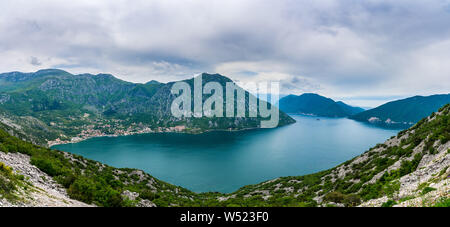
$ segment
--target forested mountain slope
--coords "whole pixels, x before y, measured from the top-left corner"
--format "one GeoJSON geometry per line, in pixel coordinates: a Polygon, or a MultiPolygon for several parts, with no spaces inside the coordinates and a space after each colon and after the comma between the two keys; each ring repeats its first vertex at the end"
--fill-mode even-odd
{"type": "Polygon", "coordinates": [[[115,168],[75,155],[34,145],[23,141],[0,130],[1,169],[0,174],[0,190],[2,204],[11,205],[31,205],[24,202],[24,193],[31,187],[36,187],[35,182],[24,176],[30,173],[21,173],[24,164],[14,165],[10,160],[11,156],[22,157],[22,162],[27,161],[51,178],[51,184],[58,184],[57,188],[65,188],[68,198],[84,202],[79,204],[69,203],[75,206],[87,205],[110,206],[315,206],[449,206],[450,178],[450,105],[446,105],[437,112],[423,119],[409,129],[401,132],[384,143],[376,146],[362,154],[334,168],[310,175],[291,177],[282,177],[254,185],[246,186],[231,194],[213,193],[194,193],[186,189],[163,182],[140,170],[115,168]],[[13,167],[4,164],[7,161],[13,167]]]}
{"type": "MultiPolygon", "coordinates": [[[[46,145],[48,141],[59,140],[64,141],[77,140],[91,136],[108,135],[119,135],[153,131],[180,131],[194,133],[198,133],[210,130],[238,130],[260,127],[261,117],[249,117],[248,102],[249,93],[245,92],[246,117],[237,117],[191,118],[181,117],[177,118],[172,115],[170,107],[176,96],[170,93],[174,81],[166,84],[153,81],[143,84],[133,83],[120,80],[109,74],[86,74],[74,75],[64,71],[55,69],[48,69],[30,73],[13,72],[0,74],[0,121],[4,124],[27,136],[35,143],[46,145]]],[[[208,82],[218,82],[224,89],[224,98],[226,95],[225,83],[234,83],[230,79],[218,74],[207,74],[202,74],[203,85],[208,82]]],[[[295,122],[292,118],[280,111],[279,116],[279,126],[295,122]]],[[[193,79],[185,80],[190,86],[193,93],[193,79]]],[[[267,105],[271,109],[271,104],[260,100],[258,104],[267,105]]],[[[203,101],[212,95],[204,94],[203,101]]]]}

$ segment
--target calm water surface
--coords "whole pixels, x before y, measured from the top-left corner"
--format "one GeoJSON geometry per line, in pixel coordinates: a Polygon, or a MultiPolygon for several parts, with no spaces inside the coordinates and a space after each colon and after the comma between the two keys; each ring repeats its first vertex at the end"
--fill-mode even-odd
{"type": "Polygon", "coordinates": [[[141,169],[160,179],[173,184],[185,187],[196,192],[214,191],[231,192],[247,184],[254,184],[281,176],[292,176],[308,174],[333,167],[367,150],[376,144],[381,142],[396,134],[399,130],[388,130],[374,127],[348,119],[321,118],[293,115],[297,123],[276,129],[255,130],[236,132],[213,132],[197,135],[171,133],[135,135],[131,136],[94,138],[79,143],[54,146],[54,148],[77,154],[117,167],[125,167],[141,169]]]}

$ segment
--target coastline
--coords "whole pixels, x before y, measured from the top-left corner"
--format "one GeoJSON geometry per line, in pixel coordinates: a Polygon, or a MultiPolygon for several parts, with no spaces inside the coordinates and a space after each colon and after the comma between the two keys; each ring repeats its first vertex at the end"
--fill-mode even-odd
{"type": "MultiPolygon", "coordinates": [[[[211,132],[237,132],[242,131],[263,129],[259,127],[253,127],[237,129],[230,128],[226,129],[210,129],[192,128],[188,128],[183,125],[168,127],[158,127],[152,130],[149,126],[143,126],[136,128],[129,127],[127,130],[119,129],[114,130],[114,134],[109,134],[101,131],[97,129],[93,129],[93,125],[89,126],[76,136],[72,137],[68,140],[62,140],[58,138],[54,140],[47,141],[46,146],[50,148],[57,145],[68,144],[72,144],[84,141],[92,138],[101,137],[114,137],[136,135],[142,134],[159,133],[174,133],[197,134],[201,134],[211,132]]],[[[297,123],[294,119],[294,121],[279,125],[274,128],[278,128],[297,123]]]]}
{"type": "MultiPolygon", "coordinates": [[[[65,144],[73,144],[81,142],[90,139],[94,138],[107,137],[114,137],[127,136],[147,134],[168,133],[172,133],[189,134],[193,135],[206,133],[213,132],[235,132],[255,130],[262,129],[258,127],[251,127],[253,128],[233,129],[212,129],[197,131],[190,131],[186,130],[180,131],[174,130],[170,130],[170,128],[163,128],[166,130],[159,131],[147,130],[143,130],[132,132],[123,133],[109,134],[104,133],[95,135],[86,135],[82,137],[73,137],[69,140],[59,140],[59,139],[52,141],[47,141],[47,145],[50,149],[54,146],[65,144]]],[[[276,128],[282,127],[287,125],[277,126],[276,128]]]]}

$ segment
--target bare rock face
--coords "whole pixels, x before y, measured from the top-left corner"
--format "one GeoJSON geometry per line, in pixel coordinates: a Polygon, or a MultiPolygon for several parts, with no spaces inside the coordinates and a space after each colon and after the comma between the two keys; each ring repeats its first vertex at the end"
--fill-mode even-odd
{"type": "Polygon", "coordinates": [[[139,207],[156,207],[156,205],[152,202],[148,200],[144,199],[139,199],[139,193],[135,192],[132,192],[128,190],[126,190],[121,194],[123,198],[131,201],[136,202],[136,206],[139,207]]]}
{"type": "Polygon", "coordinates": [[[139,197],[139,193],[135,192],[131,192],[131,191],[126,190],[121,194],[124,199],[132,200],[136,200],[137,197],[139,197]]]}
{"type": "Polygon", "coordinates": [[[399,179],[400,187],[397,193],[394,194],[392,198],[384,197],[367,201],[360,205],[363,206],[380,206],[389,200],[398,201],[394,206],[406,207],[429,206],[434,204],[439,201],[439,199],[450,196],[450,151],[450,141],[445,144],[437,146],[437,153],[433,155],[427,154],[423,157],[416,171],[413,172],[404,176],[399,179]],[[430,191],[423,191],[427,187],[430,191]]]}
{"type": "Polygon", "coordinates": [[[69,198],[63,186],[55,182],[51,177],[34,166],[30,164],[30,157],[26,155],[18,153],[5,153],[0,151],[0,161],[6,165],[12,167],[13,171],[17,174],[23,175],[26,182],[32,187],[27,189],[19,188],[16,193],[20,200],[11,202],[4,199],[0,199],[0,206],[36,207],[81,207],[94,206],[69,198]]]}

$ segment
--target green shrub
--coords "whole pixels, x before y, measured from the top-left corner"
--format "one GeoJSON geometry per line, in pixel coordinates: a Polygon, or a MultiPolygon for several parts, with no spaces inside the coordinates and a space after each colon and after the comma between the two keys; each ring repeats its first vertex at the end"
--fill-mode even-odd
{"type": "Polygon", "coordinates": [[[437,207],[450,207],[450,198],[446,197],[444,197],[440,199],[434,206],[437,207]]]}
{"type": "Polygon", "coordinates": [[[8,200],[12,200],[16,199],[16,196],[12,193],[17,189],[17,185],[22,178],[23,180],[23,176],[21,175],[14,174],[11,167],[8,166],[1,162],[0,163],[0,198],[5,198],[8,200]]]}
{"type": "Polygon", "coordinates": [[[91,179],[84,177],[79,177],[72,183],[68,189],[68,193],[71,198],[79,200],[88,203],[92,203],[94,199],[94,194],[96,189],[95,186],[95,181],[94,183],[91,179]]]}
{"type": "Polygon", "coordinates": [[[12,168],[6,165],[2,162],[0,162],[0,170],[3,174],[8,175],[12,175],[13,171],[12,173],[12,168]]]}
{"type": "Polygon", "coordinates": [[[324,196],[324,200],[327,201],[337,203],[342,203],[345,197],[345,195],[339,192],[332,192],[328,193],[328,194],[324,196]]]}
{"type": "Polygon", "coordinates": [[[383,207],[391,207],[395,205],[396,203],[396,202],[392,200],[389,200],[387,201],[380,206],[383,207]]]}
{"type": "Polygon", "coordinates": [[[435,191],[436,189],[437,188],[430,187],[426,187],[422,190],[421,194],[424,195],[432,191],[435,191]]]}
{"type": "Polygon", "coordinates": [[[140,193],[140,197],[143,199],[146,199],[152,201],[159,198],[160,196],[156,193],[155,193],[150,190],[144,190],[140,193]]]}
{"type": "Polygon", "coordinates": [[[348,207],[355,206],[359,205],[361,202],[361,200],[359,196],[358,195],[350,194],[348,195],[346,195],[343,201],[344,205],[348,207]]]}

